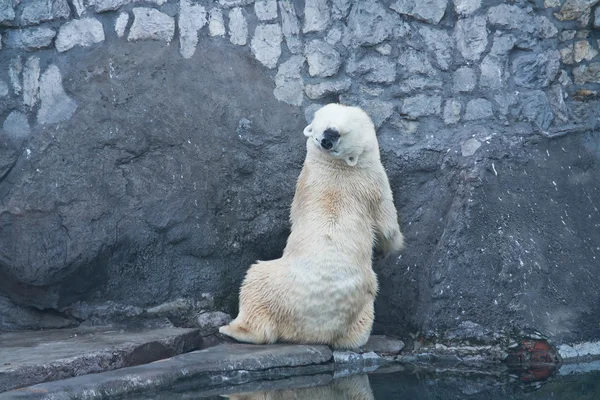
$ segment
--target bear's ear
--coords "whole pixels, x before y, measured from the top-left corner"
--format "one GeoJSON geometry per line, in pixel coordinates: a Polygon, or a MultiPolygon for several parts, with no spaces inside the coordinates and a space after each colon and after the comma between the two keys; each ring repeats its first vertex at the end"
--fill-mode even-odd
{"type": "Polygon", "coordinates": [[[353,153],[352,154],[346,155],[344,158],[344,159],[348,166],[353,167],[358,163],[358,159],[359,157],[357,154],[353,153]]]}
{"type": "Polygon", "coordinates": [[[305,127],[303,132],[306,137],[308,137],[312,136],[312,124],[309,124],[309,125],[305,127]]]}

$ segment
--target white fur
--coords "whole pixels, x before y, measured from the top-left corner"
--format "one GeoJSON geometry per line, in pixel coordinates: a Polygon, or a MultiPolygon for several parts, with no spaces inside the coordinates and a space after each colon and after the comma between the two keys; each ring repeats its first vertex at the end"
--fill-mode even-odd
{"type": "Polygon", "coordinates": [[[313,387],[303,387],[292,389],[285,389],[248,393],[221,396],[233,400],[333,400],[373,400],[374,397],[370,387],[369,380],[367,375],[354,375],[348,377],[338,378],[326,385],[313,387]]]}
{"type": "Polygon", "coordinates": [[[381,163],[377,139],[372,121],[360,108],[330,104],[317,111],[311,124],[303,130],[307,140],[307,156],[297,184],[291,211],[292,230],[282,257],[276,260],[259,262],[250,267],[241,288],[239,315],[231,324],[220,328],[220,332],[243,342],[258,343],[273,343],[277,341],[329,344],[338,348],[354,348],[362,346],[370,336],[374,315],[373,305],[378,288],[377,278],[372,269],[372,249],[376,243],[385,254],[400,250],[403,246],[403,236],[399,228],[396,210],[387,176],[381,163]],[[329,152],[319,145],[326,129],[336,129],[341,138],[329,152]]]}

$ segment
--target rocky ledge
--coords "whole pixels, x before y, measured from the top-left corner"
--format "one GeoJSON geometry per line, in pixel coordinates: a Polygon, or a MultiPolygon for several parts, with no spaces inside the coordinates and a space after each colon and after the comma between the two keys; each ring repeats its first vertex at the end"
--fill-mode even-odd
{"type": "Polygon", "coordinates": [[[201,329],[168,328],[140,331],[127,331],[96,327],[35,332],[9,332],[0,334],[0,340],[3,344],[0,350],[0,392],[5,392],[0,398],[26,397],[32,393],[76,393],[82,391],[113,396],[134,390],[153,389],[176,385],[193,378],[202,381],[209,378],[209,386],[219,383],[213,378],[216,373],[231,384],[261,379],[275,372],[288,376],[311,374],[318,372],[332,372],[335,364],[344,370],[351,370],[355,367],[377,365],[390,360],[404,348],[404,342],[383,336],[373,336],[363,348],[356,352],[333,352],[326,346],[279,345],[261,346],[228,343],[222,344],[216,336],[201,329]]]}

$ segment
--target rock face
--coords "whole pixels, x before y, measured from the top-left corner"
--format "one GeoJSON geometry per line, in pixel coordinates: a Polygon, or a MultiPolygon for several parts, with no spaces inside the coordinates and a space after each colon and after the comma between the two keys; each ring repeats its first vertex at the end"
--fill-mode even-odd
{"type": "Polygon", "coordinates": [[[59,52],[63,52],[77,46],[87,47],[94,44],[104,41],[105,37],[102,24],[97,19],[91,18],[83,18],[85,19],[75,20],[69,22],[62,26],[58,34],[56,41],[56,47],[59,52]]]}
{"type": "Polygon", "coordinates": [[[0,329],[41,328],[102,324],[193,327],[221,312],[235,315],[240,281],[252,261],[280,257],[289,229],[289,207],[305,152],[304,126],[321,104],[336,101],[363,107],[374,119],[407,242],[402,255],[374,262],[382,286],[376,307],[376,332],[405,336],[417,331],[433,335],[466,335],[458,328],[467,322],[497,333],[534,329],[558,343],[600,339],[597,328],[600,279],[592,273],[600,256],[600,170],[598,143],[600,78],[598,1],[526,2],[360,0],[356,1],[223,0],[218,2],[94,0],[0,1],[0,329]]]}

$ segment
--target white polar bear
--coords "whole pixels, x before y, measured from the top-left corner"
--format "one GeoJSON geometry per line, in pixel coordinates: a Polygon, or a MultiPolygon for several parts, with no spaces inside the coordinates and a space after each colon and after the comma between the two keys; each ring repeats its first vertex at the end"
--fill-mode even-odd
{"type": "Polygon", "coordinates": [[[244,393],[221,396],[233,400],[330,400],[374,400],[374,398],[367,375],[354,375],[349,377],[339,378],[334,380],[328,384],[323,386],[294,388],[250,393],[244,393]]]}
{"type": "Polygon", "coordinates": [[[378,282],[372,267],[372,256],[375,243],[384,254],[399,251],[403,246],[403,236],[400,230],[392,193],[387,175],[382,165],[374,126],[368,115],[359,108],[333,104],[328,104],[316,112],[313,121],[303,130],[307,140],[307,156],[297,184],[291,210],[291,231],[282,258],[270,261],[260,261],[250,267],[241,288],[239,314],[229,325],[219,328],[220,332],[239,341],[260,344],[280,342],[327,344],[335,348],[358,348],[366,343],[370,335],[374,317],[374,300],[378,290],[378,282]]]}

